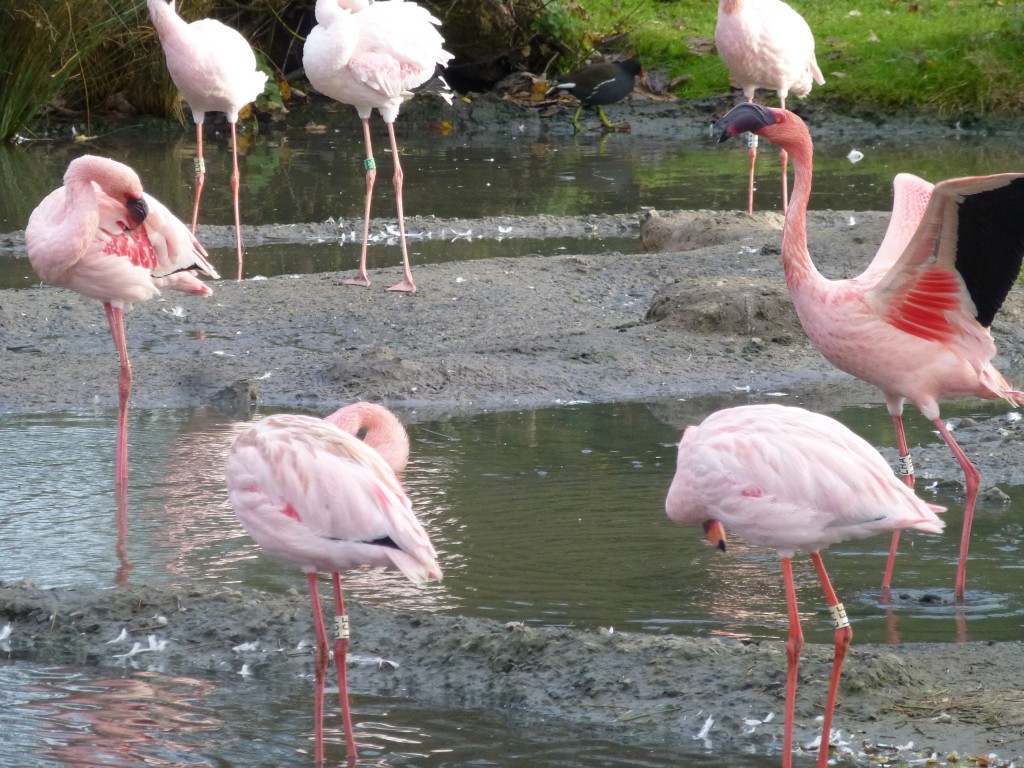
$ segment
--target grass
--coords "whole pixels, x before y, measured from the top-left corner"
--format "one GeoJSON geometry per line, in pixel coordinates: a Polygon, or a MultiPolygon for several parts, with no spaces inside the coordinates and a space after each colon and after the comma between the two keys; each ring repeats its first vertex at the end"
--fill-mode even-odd
{"type": "MultiPolygon", "coordinates": [[[[922,113],[946,118],[970,115],[1011,116],[1024,112],[1024,69],[1018,64],[1024,57],[1024,4],[1008,0],[852,0],[837,2],[790,0],[790,4],[805,17],[815,34],[817,58],[826,79],[826,86],[816,86],[807,100],[846,111],[876,113],[922,113]]],[[[586,24],[594,41],[609,38],[638,56],[647,70],[662,70],[671,79],[686,78],[672,89],[680,97],[699,98],[723,93],[728,88],[728,73],[713,49],[717,4],[714,0],[652,0],[642,3],[623,3],[618,0],[583,0],[586,24]]]]}

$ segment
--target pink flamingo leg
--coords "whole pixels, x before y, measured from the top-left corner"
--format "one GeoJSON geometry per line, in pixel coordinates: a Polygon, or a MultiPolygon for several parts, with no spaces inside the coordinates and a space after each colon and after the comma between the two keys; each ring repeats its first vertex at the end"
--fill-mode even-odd
{"type": "Polygon", "coordinates": [[[335,663],[337,672],[345,738],[348,757],[347,768],[355,768],[357,757],[357,753],[351,716],[347,682],[347,652],[349,644],[349,629],[348,618],[345,610],[340,577],[340,573],[334,572],[333,577],[335,604],[336,638],[335,643],[335,663]]]}
{"type": "Polygon", "coordinates": [[[243,262],[242,239],[240,220],[239,201],[240,175],[238,161],[236,126],[236,122],[231,122],[232,145],[233,155],[233,169],[230,181],[233,194],[234,218],[236,230],[236,242],[238,266],[237,280],[241,281],[243,277],[243,262]]]}
{"type": "MultiPolygon", "coordinates": [[[[910,459],[902,418],[900,414],[894,414],[893,418],[897,441],[897,445],[900,459],[900,475],[904,482],[913,490],[915,481],[912,463],[910,459]]],[[[893,534],[888,558],[882,582],[883,597],[887,600],[896,556],[900,538],[900,530],[895,530],[893,534]]]]}
{"type": "Polygon", "coordinates": [[[966,492],[965,508],[958,564],[955,584],[954,595],[957,600],[962,600],[965,593],[966,565],[975,505],[980,485],[980,474],[970,461],[940,418],[935,418],[933,423],[953,453],[965,474],[966,492]]]}
{"type": "Polygon", "coordinates": [[[319,766],[323,764],[324,755],[323,740],[324,694],[327,665],[329,661],[328,643],[316,581],[316,573],[307,573],[307,579],[311,598],[316,638],[316,648],[314,660],[315,684],[315,691],[314,714],[315,765],[319,766]]]}
{"type": "Polygon", "coordinates": [[[129,574],[135,568],[128,559],[127,545],[128,525],[128,512],[127,485],[122,485],[115,488],[116,510],[116,521],[117,537],[116,552],[119,562],[119,566],[115,574],[114,583],[119,586],[123,586],[127,584],[129,574]]]}
{"type": "Polygon", "coordinates": [[[828,765],[829,745],[833,715],[841,672],[846,653],[852,638],[852,631],[843,606],[838,600],[833,589],[819,553],[813,552],[811,557],[819,577],[836,626],[834,642],[835,646],[832,672],[827,696],[817,768],[824,768],[828,765]]]}
{"type": "Polygon", "coordinates": [[[393,122],[388,122],[388,128],[394,163],[393,185],[395,190],[400,240],[404,269],[404,277],[400,283],[390,286],[386,290],[390,291],[415,292],[416,288],[412,277],[407,248],[402,196],[403,178],[403,172],[400,164],[398,147],[394,131],[393,122]]]}
{"type": "Polygon", "coordinates": [[[195,170],[194,186],[195,190],[194,206],[191,231],[194,236],[196,230],[200,198],[204,184],[205,176],[205,164],[203,154],[203,122],[196,123],[197,145],[197,155],[194,162],[195,170]]]}
{"type": "Polygon", "coordinates": [[[128,473],[127,411],[132,382],[132,373],[127,351],[122,308],[105,301],[104,305],[110,329],[120,362],[118,431],[115,468],[115,487],[126,487],[128,473]]]}
{"type": "Polygon", "coordinates": [[[359,269],[357,277],[342,279],[342,284],[367,287],[371,284],[367,274],[366,267],[372,192],[376,175],[376,171],[368,118],[363,118],[362,122],[367,156],[365,161],[366,175],[366,193],[364,213],[364,221],[362,247],[359,269]]]}
{"type": "Polygon", "coordinates": [[[795,699],[800,652],[803,644],[803,636],[796,599],[795,585],[792,570],[792,558],[784,557],[781,561],[786,595],[790,629],[786,646],[788,666],[787,673],[783,754],[783,768],[792,768],[793,750],[793,737],[795,710],[795,699]]]}

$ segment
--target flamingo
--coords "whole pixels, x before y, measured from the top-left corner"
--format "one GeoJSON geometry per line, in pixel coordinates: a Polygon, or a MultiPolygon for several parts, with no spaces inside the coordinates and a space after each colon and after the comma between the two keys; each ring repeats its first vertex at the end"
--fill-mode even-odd
{"type": "MultiPolygon", "coordinates": [[[[354,106],[362,122],[367,157],[365,161],[366,183],[363,236],[360,264],[357,276],[343,280],[344,284],[368,287],[370,283],[366,269],[372,191],[376,174],[369,125],[370,112],[376,107],[387,126],[394,165],[393,181],[404,270],[403,280],[386,289],[390,291],[416,292],[407,250],[402,197],[403,176],[394,128],[401,104],[412,95],[412,90],[433,79],[438,66],[444,67],[453,56],[442,48],[444,40],[435,27],[441,23],[425,9],[412,2],[393,0],[372,3],[368,0],[317,0],[315,10],[317,25],[311,30],[304,45],[303,62],[306,74],[313,87],[337,101],[354,106]]],[[[439,94],[450,102],[450,93],[445,89],[439,94]]]]}
{"type": "Polygon", "coordinates": [[[64,185],[47,195],[31,213],[25,232],[26,249],[33,269],[44,282],[67,287],[85,296],[102,301],[120,361],[118,435],[115,478],[117,488],[127,484],[127,409],[132,380],[123,319],[123,308],[159,295],[161,287],[208,297],[213,291],[192,273],[197,271],[215,279],[220,277],[208,261],[206,252],[181,221],[157,200],[144,192],[138,175],[128,166],[107,158],[86,155],[71,161],[64,176],[64,185]]]}
{"type": "Polygon", "coordinates": [[[400,422],[390,411],[376,404],[358,403],[344,407],[324,419],[283,413],[262,419],[236,439],[227,456],[226,479],[230,500],[243,526],[257,543],[270,554],[299,565],[306,574],[312,603],[317,645],[315,664],[315,764],[323,763],[322,733],[324,685],[329,652],[316,581],[316,572],[331,572],[335,599],[335,656],[349,766],[354,766],[357,755],[348,698],[346,672],[348,629],[339,572],[365,565],[398,567],[414,584],[443,577],[433,547],[395,473],[403,470],[408,456],[408,438],[400,422]],[[364,434],[365,443],[355,435],[364,434]]]}
{"type": "MultiPolygon", "coordinates": [[[[827,280],[814,266],[807,249],[806,214],[811,187],[813,146],[806,124],[792,112],[743,103],[728,113],[713,129],[720,141],[750,130],[790,152],[794,165],[793,199],[784,223],[782,253],[786,281],[803,328],[814,346],[837,367],[881,389],[892,419],[906,482],[913,487],[913,474],[902,421],[902,407],[908,399],[933,423],[966,475],[966,501],[954,593],[961,600],[965,591],[967,554],[980,475],[940,417],[939,400],[960,397],[1001,398],[1015,406],[1024,403],[1024,393],[1012,388],[991,363],[996,351],[989,328],[1020,271],[1024,250],[1024,174],[1002,174],[946,180],[934,186],[905,173],[895,178],[895,204],[888,229],[874,260],[860,276],[845,280],[827,280]]],[[[883,591],[889,588],[899,533],[895,533],[883,580],[883,591]]]]}
{"type": "Polygon", "coordinates": [[[574,128],[578,131],[586,130],[578,122],[584,106],[596,106],[602,123],[606,128],[614,129],[624,125],[624,123],[611,123],[607,118],[602,107],[625,99],[634,90],[636,76],[644,77],[644,73],[640,62],[635,59],[627,59],[620,62],[602,62],[591,64],[569,75],[568,80],[557,84],[548,90],[548,94],[562,90],[568,91],[581,102],[572,121],[574,128]]]}
{"type": "Polygon", "coordinates": [[[827,696],[817,767],[827,767],[829,738],[841,669],[853,633],[844,608],[833,590],[819,551],[835,543],[905,528],[940,534],[945,524],[936,515],[945,509],[922,501],[892,473],[886,462],[867,442],[831,418],[799,408],[776,405],[752,405],[727,409],[709,415],[700,425],[687,427],[679,444],[677,469],[666,499],[666,514],[678,524],[702,524],[710,542],[725,551],[725,529],[735,530],[749,544],[776,548],[781,559],[789,619],[783,761],[784,768],[792,766],[795,697],[799,659],[803,641],[791,561],[797,551],[810,553],[835,625],[833,666],[827,696]]]}
{"type": "MultiPolygon", "coordinates": [[[[719,0],[715,37],[716,49],[729,71],[732,84],[741,89],[748,102],[753,102],[756,88],[767,88],[778,92],[781,107],[785,108],[789,92],[801,98],[810,93],[814,81],[823,86],[825,80],[815,58],[813,33],[804,18],[783,0],[719,0]]],[[[749,157],[748,214],[753,214],[754,174],[758,142],[756,134],[748,137],[749,157]]],[[[781,149],[783,213],[788,205],[787,180],[787,153],[781,149]]]]}
{"type": "Polygon", "coordinates": [[[174,0],[148,0],[148,9],[163,48],[171,78],[190,107],[196,127],[197,155],[195,162],[194,205],[191,230],[195,234],[200,198],[205,178],[205,166],[203,152],[203,126],[206,112],[224,112],[230,125],[232,144],[233,168],[230,180],[233,196],[238,271],[237,280],[243,277],[243,258],[239,203],[240,173],[238,163],[236,126],[240,110],[263,93],[268,76],[257,70],[256,58],[249,44],[238,31],[214,19],[201,19],[187,24],[176,12],[174,0]]]}

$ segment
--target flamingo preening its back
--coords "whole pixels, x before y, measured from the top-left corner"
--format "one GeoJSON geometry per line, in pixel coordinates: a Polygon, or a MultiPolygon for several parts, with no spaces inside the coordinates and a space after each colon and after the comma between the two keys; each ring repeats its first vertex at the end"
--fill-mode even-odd
{"type": "MultiPolygon", "coordinates": [[[[914,482],[902,421],[903,404],[909,400],[933,423],[963,469],[966,481],[965,511],[954,592],[959,599],[964,595],[970,532],[981,478],[940,417],[939,401],[959,397],[1001,398],[1013,405],[1024,403],[1024,393],[1012,388],[991,363],[996,351],[989,328],[1020,271],[1024,250],[1024,174],[1013,173],[954,179],[932,185],[904,173],[896,178],[894,207],[887,233],[873,261],[861,275],[847,280],[827,280],[816,268],[807,249],[806,216],[813,172],[813,144],[805,123],[790,111],[741,103],[715,125],[720,142],[750,130],[786,150],[794,161],[793,195],[783,229],[782,256],[786,281],[802,326],[815,347],[837,367],[880,388],[893,420],[908,485],[914,482]]],[[[896,531],[882,586],[888,589],[898,540],[896,531]]]]}
{"type": "Polygon", "coordinates": [[[315,663],[315,764],[323,764],[323,699],[329,650],[316,583],[316,572],[332,573],[336,628],[335,656],[349,766],[354,766],[357,754],[348,698],[346,671],[348,628],[339,572],[365,565],[395,567],[416,584],[442,576],[431,541],[416,516],[396,474],[404,468],[409,452],[408,438],[399,420],[382,406],[369,403],[358,403],[345,407],[324,419],[290,414],[273,415],[259,421],[239,436],[227,455],[226,480],[231,503],[247,531],[262,548],[273,555],[298,565],[307,575],[317,640],[315,663]]]}
{"type": "Polygon", "coordinates": [[[158,201],[145,193],[138,175],[128,166],[106,158],[88,155],[72,160],[64,176],[64,185],[50,193],[32,212],[25,233],[26,249],[34,270],[44,281],[65,287],[103,302],[120,362],[118,439],[116,458],[116,483],[120,488],[127,483],[127,410],[132,378],[125,337],[123,308],[159,295],[161,287],[206,296],[213,291],[193,274],[199,272],[217,279],[218,274],[208,261],[206,252],[181,221],[158,201]]]}

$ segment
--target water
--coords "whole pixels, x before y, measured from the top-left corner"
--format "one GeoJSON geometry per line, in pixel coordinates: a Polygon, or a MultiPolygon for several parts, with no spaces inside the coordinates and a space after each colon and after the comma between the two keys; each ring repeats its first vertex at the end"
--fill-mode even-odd
{"type": "MultiPolygon", "coordinates": [[[[787,628],[777,557],[734,540],[727,555],[713,552],[697,531],[672,526],[662,511],[681,427],[732,401],[709,398],[694,402],[570,406],[410,424],[414,457],[407,476],[408,489],[440,553],[447,580],[415,590],[395,572],[364,572],[347,579],[348,593],[362,602],[539,624],[744,638],[781,638],[787,628]]],[[[119,581],[169,583],[191,579],[280,591],[301,585],[301,573],[264,556],[242,531],[225,499],[222,471],[225,453],[242,425],[206,409],[131,411],[129,523],[126,552],[118,556],[113,485],[115,414],[108,411],[0,415],[0,463],[10,469],[0,490],[0,580],[31,578],[38,586],[108,586],[119,581]]],[[[79,766],[243,766],[311,764],[310,692],[305,680],[288,690],[264,690],[258,683],[0,662],[0,765],[79,766]]],[[[643,206],[670,209],[745,207],[746,149],[704,140],[656,141],[627,135],[527,136],[513,130],[505,137],[418,136],[401,139],[407,212],[444,218],[542,214],[637,213],[643,206]]],[[[954,609],[950,598],[962,500],[920,492],[949,507],[947,536],[908,536],[897,564],[895,606],[879,605],[878,588],[887,540],[844,543],[824,556],[860,643],[900,640],[951,642],[963,626],[971,640],[1017,640],[1024,620],[1020,583],[1020,504],[978,507],[966,605],[954,609]]],[[[382,766],[678,766],[677,749],[620,744],[596,730],[499,713],[432,709],[401,701],[356,695],[353,700],[364,763],[382,766]]],[[[244,223],[319,222],[331,217],[357,222],[362,212],[362,144],[357,130],[321,135],[296,131],[247,139],[242,160],[244,223]]],[[[887,211],[893,174],[909,170],[932,180],[1024,168],[1017,143],[963,138],[909,144],[883,141],[818,145],[813,207],[887,211]],[[857,166],[844,159],[853,147],[866,154],[857,166]]],[[[112,135],[81,145],[0,146],[0,233],[21,230],[37,201],[57,186],[70,159],[87,151],[123,159],[139,171],[149,190],[184,217],[191,208],[191,131],[168,137],[112,135]]],[[[519,255],[636,250],[633,237],[473,240],[439,232],[437,239],[412,242],[413,263],[519,255]]],[[[359,249],[355,244],[282,242],[246,249],[252,273],[274,274],[352,269],[359,249]]],[[[210,132],[203,224],[231,223],[227,144],[210,132]]],[[[830,641],[819,588],[808,562],[799,560],[796,573],[808,642],[830,641]]],[[[883,408],[869,407],[834,414],[877,444],[891,442],[891,423],[883,408]]],[[[4,247],[0,237],[0,287],[13,289],[36,282],[20,249],[4,247]]],[[[389,157],[379,141],[375,215],[393,216],[389,157]]],[[[759,165],[760,205],[777,209],[778,160],[766,150],[759,165]]],[[[371,266],[398,263],[394,244],[371,246],[371,266]]],[[[778,760],[730,754],[734,768],[765,768],[778,760]]],[[[931,439],[930,426],[911,416],[911,443],[931,439]]],[[[686,765],[721,766],[721,756],[688,754],[686,765]]],[[[230,275],[234,250],[216,249],[215,263],[230,275]]],[[[328,738],[340,755],[337,718],[328,720],[328,738]]],[[[970,406],[959,412],[990,414],[999,406],[970,406]]]]}
{"type": "MultiPolygon", "coordinates": [[[[745,209],[746,151],[737,141],[720,146],[704,137],[667,141],[625,134],[529,135],[510,126],[510,134],[466,137],[409,131],[399,139],[405,176],[405,211],[412,215],[470,219],[488,216],[533,215],[637,214],[642,209],[745,209]]],[[[363,203],[362,138],[358,128],[333,129],[325,135],[296,130],[243,138],[241,207],[243,224],[321,222],[333,217],[359,226],[363,203]]],[[[1018,142],[964,136],[930,140],[818,143],[812,208],[847,210],[890,210],[892,176],[903,170],[932,179],[1024,169],[1024,152],[1018,142]],[[866,155],[855,165],[845,158],[854,147],[866,155]]],[[[69,160],[87,152],[125,160],[140,173],[148,190],[185,219],[191,210],[194,134],[188,129],[163,135],[114,133],[83,144],[0,146],[0,233],[22,230],[37,202],[60,183],[69,160]]],[[[467,241],[452,247],[416,244],[413,261],[449,260],[530,253],[551,254],[571,245],[573,252],[636,251],[636,238],[585,239],[575,242],[467,241]]],[[[354,268],[358,255],[358,244],[326,245],[315,255],[310,248],[274,244],[247,248],[251,274],[273,274],[354,268]]],[[[201,224],[230,225],[233,221],[229,183],[230,150],[223,132],[209,137],[201,224]]],[[[396,215],[390,181],[391,164],[379,124],[374,126],[379,158],[373,214],[391,220],[396,215]]],[[[765,149],[758,164],[758,208],[778,209],[778,159],[775,150],[765,149]]],[[[18,287],[35,282],[19,248],[0,246],[0,287],[18,287]]],[[[373,266],[388,266],[399,262],[395,244],[375,248],[373,266]]],[[[234,249],[214,253],[216,265],[230,275],[234,249]]],[[[453,234],[437,232],[439,241],[447,241],[453,234]]]]}
{"type": "MultiPolygon", "coordinates": [[[[196,766],[226,768],[302,766],[312,765],[311,694],[303,683],[268,695],[259,681],[224,682],[192,677],[174,677],[139,671],[116,675],[107,670],[44,667],[0,663],[0,683],[7,697],[0,718],[5,740],[0,745],[0,765],[31,765],[35,768],[125,768],[137,766],[196,766]]],[[[356,695],[351,703],[361,766],[401,768],[615,768],[662,768],[679,765],[679,751],[660,746],[630,747],[616,743],[595,728],[547,722],[518,715],[443,708],[422,709],[400,700],[356,695]]],[[[325,736],[327,758],[344,755],[344,742],[334,704],[328,696],[325,736]]],[[[686,759],[693,768],[718,768],[719,759],[697,755],[686,759]]],[[[767,768],[774,761],[749,756],[736,764],[742,768],[767,768]]]]}
{"type": "MultiPolygon", "coordinates": [[[[699,530],[676,527],[663,514],[664,497],[674,472],[675,446],[682,428],[718,408],[750,400],[742,397],[602,405],[581,404],[426,421],[406,412],[413,448],[406,486],[440,553],[446,581],[416,590],[393,571],[360,571],[347,580],[348,594],[366,603],[548,625],[744,638],[783,638],[787,628],[777,556],[733,539],[727,555],[709,548],[699,530]]],[[[117,580],[168,584],[190,579],[279,591],[302,586],[298,570],[265,557],[241,530],[226,500],[222,476],[225,452],[245,423],[232,422],[208,409],[138,410],[131,411],[128,563],[118,559],[112,486],[116,414],[108,411],[0,415],[0,464],[18,467],[0,490],[1,581],[30,578],[39,586],[108,586],[117,580]]],[[[175,677],[130,670],[52,668],[21,663],[0,665],[0,683],[10,705],[0,709],[0,765],[33,754],[41,766],[141,765],[210,766],[303,765],[310,763],[310,691],[305,680],[283,690],[254,682],[175,677]]],[[[1016,640],[1024,623],[1024,597],[1020,589],[1020,501],[1007,507],[982,505],[976,517],[966,605],[950,605],[962,500],[919,491],[930,500],[949,505],[949,536],[907,535],[896,567],[897,601],[890,607],[879,605],[879,584],[888,538],[840,544],[824,554],[834,583],[851,616],[857,643],[955,641],[961,621],[970,640],[1016,640]]],[[[357,730],[367,766],[676,766],[680,758],[676,749],[621,744],[593,729],[554,722],[522,722],[509,713],[439,710],[404,701],[355,696],[357,730]]],[[[795,563],[807,641],[827,644],[832,639],[819,586],[807,559],[795,563]]],[[[891,422],[883,407],[850,407],[834,415],[877,444],[891,440],[891,422]]],[[[935,439],[923,419],[909,417],[910,444],[935,439]]],[[[950,415],[993,415],[1001,406],[969,404],[946,409],[950,415]]],[[[754,756],[729,756],[736,768],[761,768],[776,761],[754,756]]],[[[702,763],[698,744],[686,765],[720,765],[713,753],[702,763]]],[[[328,721],[328,738],[342,744],[337,718],[328,721]]]]}

